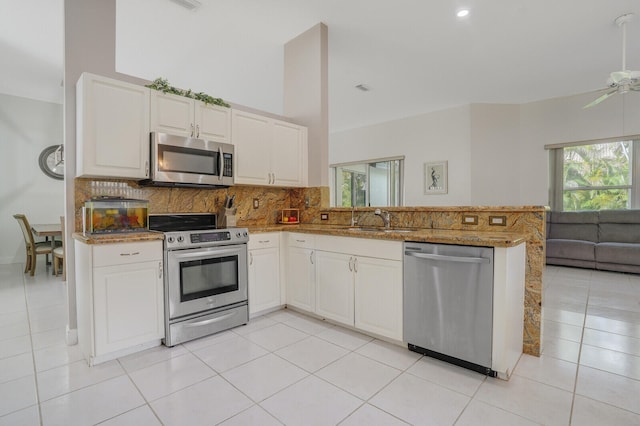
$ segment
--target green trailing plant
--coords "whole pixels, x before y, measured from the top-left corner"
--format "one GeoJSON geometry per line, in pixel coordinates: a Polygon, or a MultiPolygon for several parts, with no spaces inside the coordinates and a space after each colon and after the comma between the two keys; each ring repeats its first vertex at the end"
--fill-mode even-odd
{"type": "Polygon", "coordinates": [[[170,85],[166,79],[162,78],[157,78],[150,84],[145,86],[151,89],[163,92],[177,95],[198,100],[208,104],[216,105],[226,107],[231,107],[222,98],[215,98],[205,93],[201,92],[193,93],[191,89],[183,90],[170,85]]]}

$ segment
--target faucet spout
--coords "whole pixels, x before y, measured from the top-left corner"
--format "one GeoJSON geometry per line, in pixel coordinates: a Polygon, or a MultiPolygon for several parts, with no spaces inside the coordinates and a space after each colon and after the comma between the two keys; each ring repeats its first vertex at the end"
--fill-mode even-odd
{"type": "Polygon", "coordinates": [[[386,228],[390,228],[390,223],[391,221],[389,212],[380,209],[376,209],[374,212],[375,215],[380,216],[383,221],[384,227],[386,228]]]}

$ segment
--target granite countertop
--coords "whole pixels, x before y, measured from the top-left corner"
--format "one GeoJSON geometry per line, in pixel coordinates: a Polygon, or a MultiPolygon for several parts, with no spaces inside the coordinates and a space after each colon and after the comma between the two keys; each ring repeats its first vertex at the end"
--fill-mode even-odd
{"type": "MultiPolygon", "coordinates": [[[[508,232],[496,232],[461,230],[427,229],[413,229],[400,232],[385,232],[384,228],[368,227],[363,230],[346,226],[301,224],[291,225],[281,225],[276,224],[267,226],[248,226],[249,234],[286,231],[306,233],[360,238],[381,239],[395,241],[409,241],[495,247],[513,247],[525,242],[525,236],[521,234],[508,232]]],[[[73,233],[73,238],[86,244],[103,244],[159,240],[165,238],[162,232],[149,231],[147,232],[100,234],[92,235],[80,233],[73,233]]]]}
{"type": "Polygon", "coordinates": [[[161,232],[153,231],[147,231],[145,232],[129,232],[105,234],[85,234],[78,232],[72,234],[72,237],[76,240],[86,244],[105,244],[116,243],[137,242],[144,241],[163,240],[165,235],[161,232]]]}
{"type": "Polygon", "coordinates": [[[516,233],[461,230],[427,229],[413,229],[406,232],[385,232],[384,228],[366,227],[367,230],[356,230],[348,226],[322,225],[296,224],[297,225],[248,226],[249,233],[257,233],[286,231],[327,235],[390,240],[395,241],[411,241],[479,246],[502,247],[514,247],[526,241],[525,235],[516,233]]]}

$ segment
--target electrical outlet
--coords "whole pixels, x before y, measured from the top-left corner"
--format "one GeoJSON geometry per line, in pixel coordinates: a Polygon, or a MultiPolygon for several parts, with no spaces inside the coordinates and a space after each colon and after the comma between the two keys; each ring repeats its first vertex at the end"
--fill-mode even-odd
{"type": "Polygon", "coordinates": [[[310,200],[309,196],[306,196],[305,199],[305,207],[308,208],[310,207],[310,200]]]}
{"type": "Polygon", "coordinates": [[[476,215],[463,215],[462,219],[462,223],[466,225],[477,225],[478,223],[478,216],[476,215]]]}
{"type": "Polygon", "coordinates": [[[328,213],[321,213],[321,220],[328,220],[328,213]]]}
{"type": "Polygon", "coordinates": [[[254,198],[253,201],[253,208],[255,209],[259,208],[259,200],[258,198],[254,198]]]}
{"type": "Polygon", "coordinates": [[[489,216],[489,225],[494,226],[506,226],[507,224],[507,217],[505,216],[489,216]]]}

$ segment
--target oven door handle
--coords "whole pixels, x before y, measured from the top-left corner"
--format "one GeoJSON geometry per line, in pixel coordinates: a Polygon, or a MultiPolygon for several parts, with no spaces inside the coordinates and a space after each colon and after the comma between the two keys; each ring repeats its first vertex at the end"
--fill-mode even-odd
{"type": "Polygon", "coordinates": [[[180,261],[187,259],[202,258],[211,258],[212,254],[217,257],[221,255],[234,254],[241,255],[237,248],[222,249],[222,248],[217,247],[211,250],[193,249],[198,251],[195,251],[186,253],[182,252],[174,251],[169,251],[169,255],[180,261]]]}
{"type": "Polygon", "coordinates": [[[218,317],[205,320],[191,323],[186,323],[185,322],[184,327],[196,327],[208,325],[217,322],[225,320],[237,314],[235,311],[218,317]]]}

